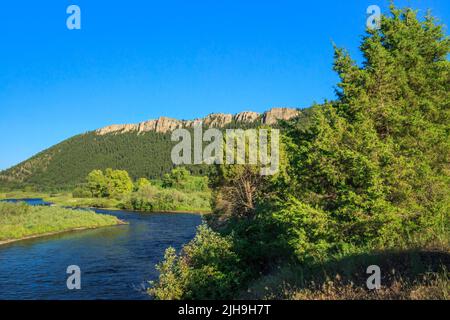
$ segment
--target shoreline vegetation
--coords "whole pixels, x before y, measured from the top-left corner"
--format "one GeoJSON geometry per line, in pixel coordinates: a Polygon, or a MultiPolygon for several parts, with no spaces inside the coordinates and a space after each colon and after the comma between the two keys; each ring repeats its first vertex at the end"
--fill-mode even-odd
{"type": "Polygon", "coordinates": [[[124,211],[143,214],[161,213],[174,214],[184,214],[182,213],[204,215],[209,214],[213,211],[209,209],[200,208],[196,209],[163,210],[155,211],[128,210],[119,208],[116,206],[93,206],[89,204],[95,204],[96,198],[74,198],[70,192],[63,192],[55,194],[52,194],[44,192],[28,192],[20,190],[16,190],[18,191],[0,192],[0,201],[5,200],[15,200],[22,201],[20,200],[40,199],[51,204],[52,207],[70,208],[79,209],[90,209],[94,210],[96,209],[114,211],[124,211]]]}
{"type": "Polygon", "coordinates": [[[107,227],[118,226],[128,224],[114,216],[103,214],[98,214],[92,211],[67,209],[58,207],[40,206],[31,206],[21,202],[16,203],[0,202],[0,245],[30,239],[54,235],[62,233],[107,227]]]}
{"type": "Polygon", "coordinates": [[[211,203],[212,193],[208,186],[208,177],[192,176],[188,170],[180,167],[173,170],[170,174],[166,174],[162,180],[149,180],[145,178],[141,178],[134,182],[125,170],[116,170],[108,169],[104,172],[100,170],[93,170],[86,178],[86,183],[79,185],[71,191],[52,192],[25,190],[12,190],[5,192],[0,192],[0,199],[26,199],[39,198],[56,206],[63,207],[112,210],[122,210],[143,213],[181,213],[208,214],[212,212],[211,203]]]}
{"type": "Polygon", "coordinates": [[[18,199],[19,203],[0,202],[0,245],[18,241],[68,232],[118,225],[127,224],[113,216],[102,214],[98,214],[88,209],[97,209],[115,211],[126,211],[147,214],[156,213],[177,214],[186,213],[203,215],[211,213],[211,192],[208,187],[207,177],[194,177],[185,168],[176,168],[161,181],[150,181],[144,178],[133,182],[126,171],[108,169],[104,172],[99,170],[92,171],[86,179],[86,183],[77,187],[71,192],[49,193],[26,190],[16,190],[0,193],[0,200],[18,199]],[[19,200],[41,199],[51,206],[29,206],[19,200]],[[74,210],[78,208],[86,211],[74,210]]]}
{"type": "Polygon", "coordinates": [[[52,232],[33,235],[20,238],[5,240],[0,241],[0,246],[17,242],[21,241],[34,239],[48,237],[61,234],[75,232],[79,231],[92,230],[104,227],[109,227],[127,225],[127,223],[121,220],[119,220],[117,224],[113,225],[107,225],[99,227],[83,227],[64,230],[52,232]]]}

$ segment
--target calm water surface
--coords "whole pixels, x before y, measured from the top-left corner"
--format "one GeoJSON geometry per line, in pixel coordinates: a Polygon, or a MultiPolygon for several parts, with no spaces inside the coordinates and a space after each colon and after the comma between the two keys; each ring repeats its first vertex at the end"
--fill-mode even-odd
{"type": "Polygon", "coordinates": [[[22,241],[6,245],[0,246],[0,299],[146,299],[150,299],[145,293],[149,280],[156,280],[158,275],[154,265],[162,260],[167,247],[172,246],[178,249],[193,238],[197,226],[201,224],[201,216],[189,214],[142,214],[120,211],[95,210],[99,213],[111,214],[129,223],[129,225],[103,228],[62,234],[53,236],[22,241]],[[67,277],[66,270],[69,265],[78,265],[81,269],[81,290],[68,291],[66,284],[67,277]]]}

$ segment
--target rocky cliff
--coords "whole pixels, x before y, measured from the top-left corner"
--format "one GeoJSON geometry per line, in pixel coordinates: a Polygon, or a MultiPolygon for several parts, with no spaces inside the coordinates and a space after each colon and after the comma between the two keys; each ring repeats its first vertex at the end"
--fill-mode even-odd
{"type": "Polygon", "coordinates": [[[280,120],[288,120],[293,118],[300,114],[298,110],[291,108],[274,108],[262,114],[255,112],[248,111],[239,113],[235,115],[218,113],[216,114],[211,114],[202,119],[188,120],[180,120],[164,117],[160,117],[159,119],[147,121],[137,124],[112,125],[96,130],[96,134],[101,135],[132,132],[142,133],[151,131],[161,133],[167,133],[179,128],[191,128],[197,125],[202,124],[207,127],[221,128],[233,122],[242,123],[250,123],[259,122],[266,125],[274,125],[280,120]]]}

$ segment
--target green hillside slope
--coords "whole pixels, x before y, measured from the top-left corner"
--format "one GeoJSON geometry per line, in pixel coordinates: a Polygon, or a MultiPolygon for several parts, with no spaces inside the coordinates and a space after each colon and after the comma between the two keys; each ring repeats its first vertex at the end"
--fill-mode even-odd
{"type": "MultiPolygon", "coordinates": [[[[165,134],[150,132],[138,135],[134,133],[99,135],[92,132],[75,136],[40,153],[26,161],[0,173],[0,184],[4,187],[22,187],[28,185],[47,188],[61,188],[70,187],[83,181],[87,174],[94,169],[103,169],[110,168],[127,170],[133,178],[141,177],[158,178],[173,168],[170,158],[170,154],[173,143],[170,139],[170,134],[165,134]]],[[[193,168],[195,174],[199,173],[200,168],[193,168]]]]}
{"type": "MultiPolygon", "coordinates": [[[[0,189],[21,189],[28,186],[38,190],[51,190],[70,189],[76,185],[83,182],[88,173],[95,169],[103,170],[107,168],[126,170],[133,179],[144,177],[151,179],[159,179],[174,168],[170,156],[172,148],[176,143],[171,141],[170,134],[151,132],[143,134],[130,133],[118,134],[98,135],[93,132],[75,136],[56,145],[11,168],[0,173],[0,189]]],[[[187,166],[193,175],[203,175],[207,173],[207,165],[187,166]]]]}
{"type": "MultiPolygon", "coordinates": [[[[107,168],[126,170],[133,179],[144,177],[151,179],[159,179],[174,168],[171,158],[171,150],[178,142],[171,142],[171,133],[161,133],[153,131],[142,133],[135,132],[119,133],[112,133],[101,135],[94,131],[72,137],[58,144],[7,170],[0,172],[0,189],[22,189],[29,186],[33,189],[49,191],[53,190],[70,189],[83,182],[88,173],[95,169],[105,170],[107,168]]],[[[233,128],[247,129],[257,127],[261,125],[260,119],[253,122],[233,122],[223,126],[222,130],[233,128]]],[[[187,167],[193,175],[206,175],[210,167],[205,165],[193,165],[187,167]]],[[[304,108],[299,116],[305,121],[309,118],[310,110],[304,108]]]]}

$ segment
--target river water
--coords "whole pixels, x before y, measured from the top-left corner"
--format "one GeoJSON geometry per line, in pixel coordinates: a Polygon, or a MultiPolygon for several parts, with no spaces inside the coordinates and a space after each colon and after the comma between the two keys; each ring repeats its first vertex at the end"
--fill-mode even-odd
{"type": "Polygon", "coordinates": [[[121,211],[96,210],[96,212],[113,215],[129,223],[129,225],[118,226],[68,233],[22,241],[0,246],[0,299],[55,299],[70,300],[74,299],[93,300],[103,299],[136,300],[150,299],[145,291],[148,286],[148,281],[157,279],[158,273],[154,266],[163,259],[165,249],[172,245],[178,250],[194,237],[196,229],[202,222],[201,216],[190,214],[143,214],[121,211]],[[66,274],[67,266],[77,265],[81,270],[81,290],[68,290],[66,282],[70,275],[66,274]]]}

